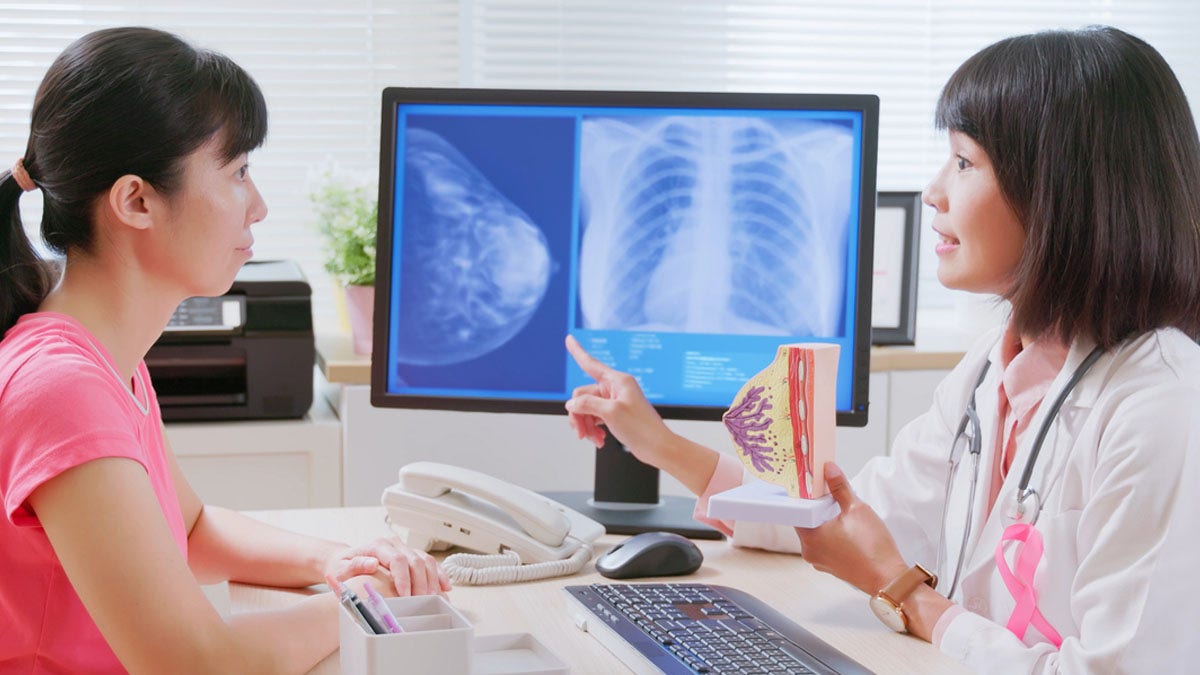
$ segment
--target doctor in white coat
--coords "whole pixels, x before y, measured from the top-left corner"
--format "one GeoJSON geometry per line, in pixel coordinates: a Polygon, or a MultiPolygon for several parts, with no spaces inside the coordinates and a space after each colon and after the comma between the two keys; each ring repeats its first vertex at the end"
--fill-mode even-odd
{"type": "MultiPolygon", "coordinates": [[[[1007,326],[982,337],[937,389],[932,408],[901,431],[889,456],[873,459],[851,483],[832,462],[825,477],[843,513],[819,528],[804,530],[750,523],[713,522],[739,545],[800,552],[813,564],[866,592],[871,610],[893,629],[912,632],[980,672],[1190,672],[1193,634],[1200,622],[1200,533],[1193,520],[1200,511],[1200,349],[1193,340],[1200,332],[1200,148],[1192,115],[1177,79],[1154,48],[1115,28],[1016,36],[989,46],[962,65],[947,83],[938,105],[937,125],[949,129],[950,157],[925,192],[925,202],[935,208],[939,281],[951,288],[1005,295],[1014,308],[1007,326]]],[[[743,480],[739,461],[670,433],[631,377],[598,363],[568,337],[568,349],[598,383],[580,388],[566,405],[575,431],[600,445],[608,429],[642,460],[669,472],[700,496],[697,513],[702,514],[708,496],[743,480]]]]}

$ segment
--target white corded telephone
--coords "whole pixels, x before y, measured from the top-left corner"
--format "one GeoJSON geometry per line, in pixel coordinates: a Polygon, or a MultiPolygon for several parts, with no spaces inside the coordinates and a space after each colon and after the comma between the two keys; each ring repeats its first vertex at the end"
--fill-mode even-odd
{"type": "Polygon", "coordinates": [[[445,550],[454,545],[486,555],[455,554],[446,558],[442,565],[454,583],[469,585],[508,583],[576,573],[591,559],[593,551],[591,543],[606,531],[602,525],[546,497],[479,472],[434,462],[415,462],[400,469],[399,482],[384,491],[382,500],[393,528],[406,531],[405,541],[409,546],[426,550],[445,550]]]}

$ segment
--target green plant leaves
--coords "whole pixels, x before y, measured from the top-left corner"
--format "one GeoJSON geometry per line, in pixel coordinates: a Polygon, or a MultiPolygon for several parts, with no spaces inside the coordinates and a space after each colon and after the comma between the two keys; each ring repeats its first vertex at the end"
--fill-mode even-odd
{"type": "Polygon", "coordinates": [[[325,268],[342,285],[373,285],[375,275],[376,233],[378,209],[376,200],[365,187],[347,185],[330,179],[309,197],[317,209],[317,224],[327,246],[325,268]]]}

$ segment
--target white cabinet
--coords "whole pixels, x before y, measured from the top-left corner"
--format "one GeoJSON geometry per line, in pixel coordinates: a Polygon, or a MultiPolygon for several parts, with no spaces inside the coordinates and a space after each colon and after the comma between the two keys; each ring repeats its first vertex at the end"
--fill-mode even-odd
{"type": "Polygon", "coordinates": [[[178,459],[182,471],[204,502],[236,509],[265,509],[340,506],[342,501],[341,458],[341,424],[323,399],[316,397],[313,407],[304,418],[296,420],[249,420],[210,422],[169,422],[165,424],[166,435],[178,459]]]}

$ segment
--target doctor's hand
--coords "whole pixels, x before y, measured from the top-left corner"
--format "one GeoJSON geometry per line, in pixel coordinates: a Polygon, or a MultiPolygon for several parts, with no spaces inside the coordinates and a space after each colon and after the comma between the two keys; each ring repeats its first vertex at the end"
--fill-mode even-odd
{"type": "Polygon", "coordinates": [[[425,552],[406,546],[396,537],[377,539],[367,544],[344,549],[332,556],[325,566],[327,579],[342,581],[359,576],[374,576],[390,581],[391,589],[376,589],[388,596],[428,595],[444,593],[452,588],[449,579],[433,557],[425,552]]]}
{"type": "Polygon", "coordinates": [[[580,438],[586,438],[599,448],[605,443],[605,428],[642,462],[662,469],[663,459],[660,455],[674,434],[666,427],[658,413],[648,401],[633,376],[613,369],[593,357],[569,334],[566,339],[566,348],[585,373],[596,380],[595,384],[584,385],[575,389],[571,399],[567,401],[568,421],[580,438]]]}
{"type": "Polygon", "coordinates": [[[803,556],[818,570],[832,574],[869,594],[873,595],[909,568],[900,553],[894,539],[883,522],[870,506],[855,496],[844,473],[831,461],[825,464],[825,476],[830,492],[840,507],[841,514],[817,528],[795,528],[801,542],[803,556]]]}

